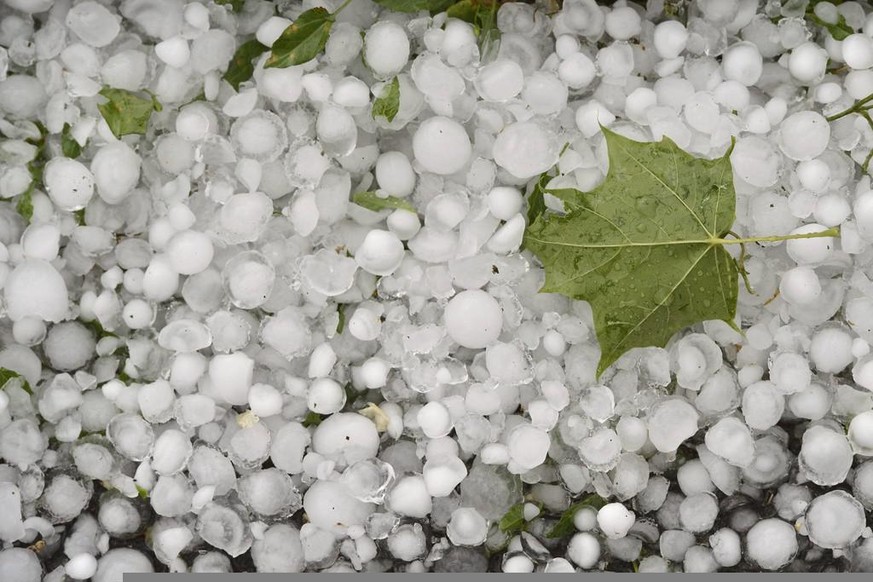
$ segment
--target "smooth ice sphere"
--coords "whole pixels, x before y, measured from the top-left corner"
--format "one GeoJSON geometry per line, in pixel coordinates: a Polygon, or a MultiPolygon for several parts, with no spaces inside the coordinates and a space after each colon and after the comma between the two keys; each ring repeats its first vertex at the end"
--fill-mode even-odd
{"type": "Polygon", "coordinates": [[[449,496],[468,474],[466,466],[457,456],[446,456],[445,458],[429,459],[425,464],[423,470],[423,476],[429,494],[433,497],[445,497],[449,496]]]}
{"type": "Polygon", "coordinates": [[[416,160],[424,170],[435,174],[446,175],[456,173],[466,166],[470,159],[472,148],[470,139],[462,125],[448,117],[436,116],[426,120],[420,124],[413,137],[413,150],[416,160]]]}
{"type": "Polygon", "coordinates": [[[376,456],[379,446],[379,435],[375,425],[372,421],[357,413],[336,413],[319,424],[312,436],[312,447],[315,452],[337,463],[337,467],[341,468],[358,461],[372,458],[376,456]]]}
{"type": "Polygon", "coordinates": [[[417,475],[408,475],[398,480],[388,495],[386,505],[394,512],[400,515],[418,518],[423,518],[430,514],[433,506],[433,502],[424,478],[417,475]]]}
{"type": "Polygon", "coordinates": [[[489,210],[493,216],[501,220],[508,220],[521,211],[523,202],[523,197],[517,188],[503,186],[499,186],[492,189],[489,193],[487,199],[489,210]]]}
{"type": "Polygon", "coordinates": [[[734,417],[727,417],[720,420],[714,425],[708,429],[705,438],[706,447],[713,453],[732,465],[740,467],[746,467],[753,461],[755,452],[754,447],[754,441],[749,428],[740,420],[734,417]]]}
{"type": "Polygon", "coordinates": [[[363,526],[366,520],[373,511],[375,506],[358,500],[351,496],[343,484],[333,481],[317,481],[304,493],[303,506],[310,522],[319,527],[338,535],[343,535],[351,526],[363,526]]]}
{"type": "Polygon", "coordinates": [[[768,381],[755,382],[746,388],[743,394],[742,407],[744,418],[749,427],[756,430],[766,430],[778,423],[784,411],[784,397],[772,382],[768,381]]]}
{"type": "Polygon", "coordinates": [[[242,509],[231,508],[216,502],[210,502],[200,512],[197,519],[197,532],[204,541],[216,548],[223,550],[233,557],[239,556],[250,548],[253,540],[246,518],[241,515],[242,509]]]}
{"type": "Polygon", "coordinates": [[[155,45],[155,55],[162,61],[168,65],[175,68],[183,68],[188,61],[190,56],[190,49],[187,40],[179,35],[165,40],[155,45]]]}
{"type": "Polygon", "coordinates": [[[99,48],[109,45],[118,35],[121,29],[120,18],[100,3],[90,0],[76,4],[68,11],[65,20],[67,26],[77,37],[90,46],[99,48]]]}
{"type": "Polygon", "coordinates": [[[612,429],[601,428],[581,440],[577,446],[580,458],[587,467],[593,470],[603,472],[613,469],[618,464],[621,454],[621,442],[617,435],[612,429]]]}
{"type": "Polygon", "coordinates": [[[486,539],[488,531],[488,523],[485,519],[475,508],[461,507],[453,511],[446,529],[447,536],[452,543],[457,546],[477,546],[482,544],[486,539]]]}
{"type": "Polygon", "coordinates": [[[400,72],[407,63],[410,52],[410,43],[404,28],[395,22],[386,20],[378,22],[367,29],[364,39],[364,48],[363,57],[367,65],[378,78],[387,78],[400,72]]]}
{"type": "Polygon", "coordinates": [[[796,168],[797,177],[804,188],[812,192],[817,193],[823,192],[826,188],[830,180],[830,170],[828,165],[820,159],[813,159],[806,161],[800,162],[796,168]]]}
{"type": "Polygon", "coordinates": [[[311,385],[309,389],[308,400],[308,408],[313,412],[324,415],[332,414],[341,410],[346,402],[346,392],[340,384],[331,378],[318,378],[311,385]]]}
{"type": "Polygon", "coordinates": [[[204,233],[192,230],[186,230],[175,235],[169,242],[167,248],[167,256],[174,270],[183,275],[191,275],[199,273],[207,269],[212,261],[214,250],[211,239],[204,233]]]}
{"type": "Polygon", "coordinates": [[[845,480],[852,465],[853,453],[851,446],[845,435],[824,426],[812,426],[803,434],[801,449],[797,459],[800,468],[810,481],[822,486],[832,486],[841,483],[845,480]]]}
{"type": "Polygon", "coordinates": [[[526,424],[520,424],[507,436],[507,441],[511,462],[523,469],[528,470],[538,467],[545,461],[551,442],[548,432],[540,428],[526,424]]]}
{"type": "Polygon", "coordinates": [[[718,501],[714,494],[709,492],[702,492],[687,496],[679,506],[679,516],[680,522],[684,530],[694,533],[700,533],[708,531],[712,528],[718,515],[719,510],[718,501]]]}
{"type": "Polygon", "coordinates": [[[567,549],[567,557],[580,568],[587,569],[593,568],[597,563],[600,558],[601,552],[601,546],[596,536],[586,532],[575,534],[570,540],[567,549]]]}
{"type": "Polygon", "coordinates": [[[271,525],[264,533],[263,537],[254,541],[251,548],[252,560],[258,573],[291,573],[302,572],[305,566],[305,557],[300,534],[294,526],[282,523],[271,525]]]}
{"type": "Polygon", "coordinates": [[[554,115],[563,110],[567,105],[568,93],[567,86],[556,76],[552,73],[541,71],[537,71],[526,78],[524,88],[521,96],[523,100],[533,112],[539,115],[554,115]]]}
{"type": "Polygon", "coordinates": [[[847,547],[860,537],[866,526],[866,517],[863,505],[851,495],[841,490],[832,490],[816,498],[809,504],[805,516],[805,524],[810,539],[814,544],[827,549],[834,549],[847,547]]]}
{"type": "Polygon", "coordinates": [[[309,349],[311,341],[311,332],[304,316],[297,307],[288,307],[281,310],[274,316],[266,320],[262,326],[260,333],[261,340],[267,345],[274,349],[287,358],[295,357],[304,353],[309,349]]]}
{"type": "Polygon", "coordinates": [[[400,265],[403,260],[405,252],[403,244],[395,234],[388,231],[375,229],[368,232],[363,241],[355,252],[355,261],[365,271],[378,276],[384,276],[391,275],[400,265]]]}
{"type": "Polygon", "coordinates": [[[375,458],[356,462],[349,466],[342,474],[340,482],[345,485],[348,493],[357,499],[364,502],[382,503],[388,488],[395,481],[395,472],[392,465],[375,458]]]}
{"type": "Polygon", "coordinates": [[[64,473],[57,473],[47,485],[40,499],[40,505],[47,514],[47,518],[55,524],[65,523],[73,520],[83,511],[90,501],[93,488],[90,480],[84,481],[64,473]]]}
{"type": "Polygon", "coordinates": [[[344,108],[328,104],[322,107],[317,118],[316,127],[316,134],[320,144],[326,153],[330,155],[341,156],[349,155],[354,149],[357,143],[358,135],[357,127],[354,117],[344,108]]]}
{"type": "Polygon", "coordinates": [[[188,462],[193,451],[191,442],[187,435],[180,430],[170,429],[163,432],[155,441],[152,457],[152,468],[160,475],[172,475],[182,470],[188,462]]]}
{"type": "Polygon", "coordinates": [[[343,294],[353,286],[358,265],[354,259],[338,253],[330,249],[321,249],[315,253],[304,257],[300,263],[300,269],[303,279],[313,290],[330,297],[343,294]]]}
{"type": "Polygon", "coordinates": [[[295,511],[300,507],[300,497],[290,477],[285,472],[275,468],[270,468],[249,473],[238,480],[238,488],[241,500],[256,513],[263,516],[274,516],[282,514],[286,515],[290,512],[295,511]]]}
{"type": "Polygon", "coordinates": [[[76,160],[64,157],[59,157],[51,159],[45,166],[43,179],[47,193],[58,208],[65,211],[75,211],[84,208],[91,199],[94,193],[95,183],[94,177],[88,168],[76,160]]]}
{"type": "Polygon", "coordinates": [[[254,360],[241,351],[229,354],[220,354],[213,357],[209,364],[209,378],[215,393],[227,402],[233,405],[245,405],[248,401],[248,393],[252,383],[254,360]]]}
{"type": "Polygon", "coordinates": [[[655,27],[654,34],[654,47],[659,56],[663,59],[673,59],[678,57],[685,49],[689,37],[689,33],[681,22],[674,20],[667,20],[660,23],[655,27]]]}
{"type": "Polygon", "coordinates": [[[772,571],[777,570],[791,561],[794,557],[798,550],[797,535],[793,525],[776,518],[760,520],[749,530],[746,536],[746,549],[748,558],[763,569],[772,571]]]}
{"type": "Polygon", "coordinates": [[[20,75],[11,75],[0,81],[0,109],[15,118],[26,119],[34,117],[45,105],[47,96],[43,83],[34,76],[20,75]]]}
{"type": "Polygon", "coordinates": [[[397,151],[383,152],[376,161],[375,172],[376,179],[381,189],[391,196],[400,197],[406,197],[413,193],[416,181],[416,176],[411,164],[404,153],[397,151]]]}
{"type": "Polygon", "coordinates": [[[230,138],[236,150],[240,156],[264,162],[276,160],[287,147],[288,141],[286,127],[282,120],[276,114],[263,110],[257,110],[237,120],[231,128],[230,138]]]}
{"type": "Polygon", "coordinates": [[[779,143],[782,150],[789,158],[798,161],[812,160],[822,154],[827,147],[830,137],[830,124],[821,114],[811,111],[800,111],[785,118],[780,125],[779,143]]]}
{"type": "MultiPolygon", "coordinates": [[[[810,265],[820,263],[830,256],[835,246],[834,238],[830,236],[820,237],[794,239],[786,241],[786,250],[791,258],[800,265],[810,265]]],[[[825,226],[813,223],[796,228],[790,232],[791,235],[817,233],[827,230],[825,226]]]]}
{"type": "Polygon", "coordinates": [[[697,432],[699,415],[692,405],[682,399],[672,398],[656,404],[651,410],[647,418],[647,422],[649,430],[649,438],[656,449],[662,452],[671,452],[677,450],[682,443],[697,432]]]}
{"type": "Polygon", "coordinates": [[[873,40],[865,34],[855,33],[847,36],[841,43],[841,54],[846,64],[853,69],[858,70],[869,69],[873,64],[873,40]]]}
{"type": "Polygon", "coordinates": [[[619,539],[625,536],[635,521],[635,514],[620,503],[609,503],[602,507],[597,514],[597,522],[598,526],[605,536],[610,539],[619,539]]]}
{"type": "Polygon", "coordinates": [[[798,266],[783,273],[779,287],[781,297],[790,304],[795,305],[807,305],[813,303],[820,297],[822,289],[820,281],[816,273],[812,268],[804,266],[798,266]]]}
{"type": "Polygon", "coordinates": [[[141,159],[132,148],[123,142],[116,142],[104,146],[98,149],[91,162],[90,168],[100,198],[108,204],[118,204],[128,196],[136,186],[139,181],[140,175],[141,159]]]}
{"type": "Polygon", "coordinates": [[[158,342],[160,346],[171,351],[187,353],[197,351],[209,347],[212,343],[212,334],[207,326],[197,321],[189,319],[179,319],[171,322],[162,328],[158,336],[158,342]]]}
{"type": "Polygon", "coordinates": [[[778,180],[781,169],[781,157],[769,141],[757,136],[744,136],[738,138],[731,154],[731,160],[734,174],[745,182],[755,187],[764,188],[771,186],[778,180]]]}
{"type": "Polygon", "coordinates": [[[417,414],[417,420],[421,429],[428,438],[437,438],[445,436],[450,433],[454,425],[448,407],[437,401],[433,401],[428,403],[420,409],[417,414]]]}
{"type": "Polygon", "coordinates": [[[520,65],[508,59],[498,59],[482,67],[474,81],[474,85],[479,95],[483,100],[493,102],[503,102],[513,98],[521,92],[524,85],[524,72],[520,65]]]}
{"type": "Polygon", "coordinates": [[[873,456],[873,411],[865,411],[853,417],[848,428],[848,438],[856,454],[867,456],[873,456]]]}
{"type": "Polygon", "coordinates": [[[684,388],[692,390],[699,390],[706,380],[722,366],[722,355],[721,350],[716,343],[705,334],[694,333],[684,337],[676,343],[671,352],[676,370],[677,383],[684,388]]]}
{"type": "Polygon", "coordinates": [[[495,162],[514,176],[521,179],[526,179],[540,174],[546,171],[557,163],[558,159],[557,143],[547,131],[539,124],[531,122],[518,122],[507,127],[498,135],[494,142],[493,153],[495,162]]]}
{"type": "Polygon", "coordinates": [[[262,233],[273,213],[273,204],[271,199],[263,193],[259,192],[233,194],[222,206],[218,217],[221,235],[231,244],[236,244],[255,241],[262,233]]]}
{"type": "Polygon", "coordinates": [[[746,86],[753,86],[760,78],[763,71],[763,58],[756,45],[750,42],[745,41],[731,45],[724,53],[722,57],[722,70],[726,79],[737,81],[746,86]]]}
{"type": "Polygon", "coordinates": [[[62,276],[49,262],[37,259],[27,259],[18,264],[7,277],[4,288],[4,297],[7,317],[14,322],[32,316],[44,321],[58,322],[69,316],[67,285],[62,276]]]}
{"type": "Polygon", "coordinates": [[[271,295],[276,276],[275,269],[266,257],[257,251],[247,251],[236,255],[225,264],[222,274],[229,298],[234,305],[243,309],[251,309],[264,304],[271,295]]]}
{"type": "Polygon", "coordinates": [[[98,563],[96,558],[92,555],[87,553],[81,553],[72,556],[70,560],[65,566],[65,571],[68,576],[75,580],[86,580],[94,576],[97,570],[98,563]]]}
{"type": "Polygon", "coordinates": [[[111,419],[106,428],[106,436],[120,454],[134,461],[143,461],[151,452],[155,437],[154,432],[150,424],[137,414],[119,414],[111,419]]]}
{"type": "Polygon", "coordinates": [[[446,332],[455,342],[464,347],[475,349],[483,348],[497,340],[502,330],[503,320],[503,312],[497,300],[483,290],[465,290],[454,296],[447,305],[445,311],[445,318],[446,332]]]}

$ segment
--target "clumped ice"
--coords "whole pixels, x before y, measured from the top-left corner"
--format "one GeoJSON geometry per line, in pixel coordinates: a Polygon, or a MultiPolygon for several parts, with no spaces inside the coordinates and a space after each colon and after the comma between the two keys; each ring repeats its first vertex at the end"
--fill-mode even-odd
{"type": "MultiPolygon", "coordinates": [[[[873,571],[870,515],[873,505],[873,287],[868,276],[873,232],[873,197],[869,166],[873,137],[867,112],[842,113],[873,93],[869,3],[742,0],[499,2],[495,31],[427,10],[398,14],[363,0],[342,7],[319,56],[299,66],[265,67],[266,54],[251,57],[252,76],[234,87],[239,48],[253,39],[270,48],[305,8],[339,9],[343,2],[236,2],[6,0],[0,8],[0,535],[0,580],[120,580],[123,573],[161,571],[366,572],[789,571],[873,571]],[[840,236],[745,244],[736,319],[693,324],[661,348],[632,349],[601,375],[594,313],[583,299],[541,293],[545,271],[523,241],[535,184],[592,191],[610,171],[602,126],[646,142],[666,137],[699,158],[730,157],[737,196],[736,236],[801,235],[839,227],[840,236]],[[106,87],[160,102],[143,134],[121,135],[101,111],[106,87]],[[396,116],[372,115],[374,101],[400,87],[396,116]],[[569,528],[564,539],[549,539],[558,520],[569,528]],[[372,209],[357,193],[386,205],[372,209]]],[[[554,213],[565,209],[547,192],[542,202],[554,213]]]]}

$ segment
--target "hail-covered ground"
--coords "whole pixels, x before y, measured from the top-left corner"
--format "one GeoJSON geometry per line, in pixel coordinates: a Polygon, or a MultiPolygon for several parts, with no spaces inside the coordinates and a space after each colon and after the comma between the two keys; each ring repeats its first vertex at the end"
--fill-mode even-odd
{"type": "Polygon", "coordinates": [[[873,123],[864,109],[839,115],[873,92],[873,17],[866,3],[740,0],[617,2],[599,8],[593,0],[502,4],[496,17],[499,35],[438,12],[395,13],[366,0],[345,3],[318,57],[299,66],[264,69],[268,49],[236,91],[224,76],[238,47],[255,38],[266,50],[305,9],[342,4],[328,1],[4,0],[0,12],[0,375],[0,580],[118,582],[122,572],[323,571],[872,571],[873,486],[873,290],[873,192],[865,168],[873,142],[873,123]],[[667,348],[636,349],[597,377],[599,350],[589,304],[539,292],[544,267],[521,247],[531,186],[547,171],[559,186],[591,190],[608,172],[601,124],[640,140],[668,137],[695,156],[717,158],[731,147],[738,209],[735,230],[748,237],[839,226],[841,238],[747,245],[750,292],[741,286],[736,331],[724,322],[704,322],[675,336],[667,348]],[[102,110],[108,88],[153,96],[156,104],[146,127],[119,138],[102,110]],[[371,110],[393,88],[400,90],[393,121],[371,110]],[[368,205],[350,201],[368,191],[368,205]]]}

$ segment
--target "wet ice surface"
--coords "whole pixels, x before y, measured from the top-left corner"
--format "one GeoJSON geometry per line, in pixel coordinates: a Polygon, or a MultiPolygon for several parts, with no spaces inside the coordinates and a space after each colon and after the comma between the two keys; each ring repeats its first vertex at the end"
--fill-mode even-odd
{"type": "Polygon", "coordinates": [[[353,0],[338,13],[324,50],[308,64],[264,69],[265,53],[236,91],[223,77],[238,46],[254,38],[268,48],[306,8],[341,6],[336,0],[230,2],[166,0],[5,0],[0,7],[0,469],[0,580],[117,582],[124,572],[477,571],[871,571],[873,491],[873,289],[868,275],[873,237],[873,194],[865,166],[873,146],[873,122],[844,110],[873,93],[873,18],[867,3],[652,0],[598,7],[594,0],[502,4],[496,16],[500,42],[443,13],[390,13],[369,0],[353,0]],[[553,176],[551,187],[592,190],[609,170],[601,124],[644,142],[667,137],[700,158],[731,154],[737,198],[736,232],[749,236],[812,232],[839,226],[842,236],[746,246],[750,291],[741,284],[736,331],[724,322],[704,322],[677,334],[665,348],[634,349],[596,378],[600,352],[588,303],[539,292],[543,267],[523,246],[528,194],[543,171],[553,176]],[[143,135],[114,136],[98,108],[103,87],[151,94],[161,103],[143,135]],[[372,115],[372,104],[396,79],[400,97],[394,120],[372,115]],[[361,191],[390,203],[369,209],[352,200],[361,191]]]}

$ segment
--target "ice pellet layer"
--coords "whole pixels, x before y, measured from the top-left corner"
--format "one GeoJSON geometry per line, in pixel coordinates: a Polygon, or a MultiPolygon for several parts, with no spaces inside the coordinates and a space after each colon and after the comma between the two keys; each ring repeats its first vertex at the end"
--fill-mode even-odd
{"type": "MultiPolygon", "coordinates": [[[[873,571],[873,353],[873,249],[873,189],[868,171],[873,131],[867,111],[843,112],[873,94],[873,12],[866,2],[698,0],[500,2],[487,41],[488,1],[476,26],[439,12],[392,13],[389,1],[353,0],[338,11],[323,50],[309,63],[265,69],[270,48],[306,9],[340,9],[338,0],[120,0],[3,0],[0,17],[0,579],[21,582],[80,580],[118,582],[124,572],[278,572],[873,571]],[[639,141],[669,139],[698,158],[730,156],[737,199],[736,233],[749,237],[810,233],[837,226],[841,236],[747,245],[735,328],[710,320],[678,333],[667,346],[632,350],[597,378],[600,352],[588,303],[541,292],[544,266],[523,245],[529,193],[545,172],[549,188],[594,189],[609,172],[602,125],[639,141]],[[100,110],[105,88],[128,91],[159,103],[143,134],[115,135],[100,110]],[[224,78],[238,48],[255,40],[265,49],[237,90],[224,78]],[[391,85],[400,89],[393,120],[371,112],[391,85]],[[381,211],[351,201],[361,191],[386,201],[381,211]]],[[[561,202],[546,195],[549,211],[561,212],[561,202]]]]}

